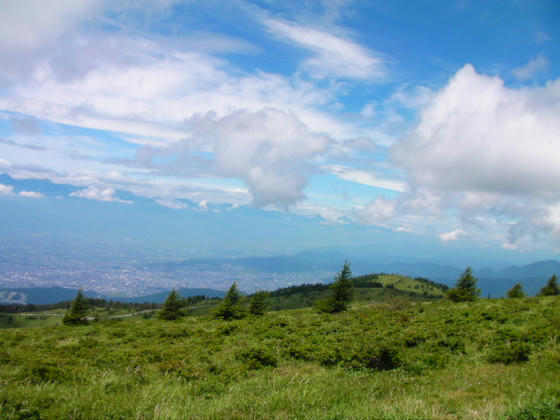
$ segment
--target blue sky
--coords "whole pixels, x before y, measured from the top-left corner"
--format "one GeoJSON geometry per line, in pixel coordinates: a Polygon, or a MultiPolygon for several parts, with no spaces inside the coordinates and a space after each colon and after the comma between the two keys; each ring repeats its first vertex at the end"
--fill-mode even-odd
{"type": "MultiPolygon", "coordinates": [[[[89,200],[130,206],[130,212],[140,211],[135,197],[187,215],[193,203],[215,223],[231,223],[236,217],[211,219],[217,208],[226,213],[247,205],[276,219],[287,213],[300,216],[311,225],[337,226],[338,232],[366,229],[413,235],[425,244],[462,242],[511,254],[560,253],[560,4],[556,1],[279,1],[102,1],[52,0],[46,9],[43,2],[31,0],[0,1],[0,171],[16,179],[42,179],[74,187],[66,194],[53,194],[48,190],[22,190],[14,185],[0,184],[0,206],[3,200],[34,200],[40,213],[42,200],[89,200]]],[[[283,225],[271,222],[280,233],[283,225]]]]}

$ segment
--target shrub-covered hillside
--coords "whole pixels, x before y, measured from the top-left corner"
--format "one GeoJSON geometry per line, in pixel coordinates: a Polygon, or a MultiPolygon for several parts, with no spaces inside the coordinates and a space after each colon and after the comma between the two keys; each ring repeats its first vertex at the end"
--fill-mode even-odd
{"type": "Polygon", "coordinates": [[[229,322],[202,317],[187,317],[178,321],[148,320],[105,321],[77,327],[59,326],[0,331],[0,418],[153,418],[248,419],[337,418],[371,419],[442,418],[557,418],[560,414],[560,302],[556,296],[514,300],[480,300],[474,303],[454,304],[445,301],[417,303],[399,299],[381,304],[357,304],[349,311],[337,315],[320,314],[310,309],[276,312],[229,322]]]}
{"type": "MultiPolygon", "coordinates": [[[[354,289],[354,299],[358,301],[364,301],[381,302],[396,298],[405,298],[411,300],[430,300],[443,298],[447,286],[421,278],[412,278],[405,276],[393,274],[369,274],[352,278],[354,289]]],[[[268,299],[271,309],[277,310],[303,308],[311,306],[318,300],[326,298],[329,294],[330,284],[316,283],[318,284],[305,284],[279,289],[270,293],[268,299]]]]}

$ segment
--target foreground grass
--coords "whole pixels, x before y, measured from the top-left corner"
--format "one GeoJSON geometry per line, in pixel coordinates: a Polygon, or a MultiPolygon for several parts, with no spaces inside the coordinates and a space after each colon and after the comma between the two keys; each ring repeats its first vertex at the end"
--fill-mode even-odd
{"type": "Polygon", "coordinates": [[[372,419],[553,418],[560,417],[560,301],[556,298],[533,298],[522,300],[484,300],[471,304],[450,304],[446,302],[416,303],[400,300],[383,304],[358,306],[344,314],[326,315],[304,310],[270,313],[263,317],[227,322],[191,317],[175,322],[152,320],[130,320],[119,322],[102,322],[82,327],[55,327],[0,331],[0,418],[116,418],[285,419],[302,418],[325,419],[372,419]]]}

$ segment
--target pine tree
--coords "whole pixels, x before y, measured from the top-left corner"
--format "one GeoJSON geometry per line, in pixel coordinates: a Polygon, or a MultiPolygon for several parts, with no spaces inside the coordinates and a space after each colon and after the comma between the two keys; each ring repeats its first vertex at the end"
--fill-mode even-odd
{"type": "Polygon", "coordinates": [[[89,306],[85,298],[81,289],[79,289],[75,299],[73,300],[69,309],[63,318],[63,323],[67,325],[84,325],[88,323],[87,319],[87,315],[89,310],[89,306]]]}
{"type": "Polygon", "coordinates": [[[168,296],[163,306],[162,310],[158,312],[157,316],[159,319],[170,320],[175,320],[182,316],[180,309],[183,305],[183,301],[181,297],[177,291],[173,289],[168,296]]]}
{"type": "Polygon", "coordinates": [[[560,293],[560,288],[558,285],[557,281],[557,277],[554,273],[551,277],[545,286],[540,290],[539,294],[540,296],[544,296],[559,295],[560,293]]]}
{"type": "Polygon", "coordinates": [[[267,306],[266,299],[268,295],[268,292],[261,291],[257,291],[252,297],[249,306],[249,313],[253,315],[262,315],[266,312],[267,306]]]}
{"type": "Polygon", "coordinates": [[[481,291],[476,286],[478,279],[473,276],[471,267],[467,267],[467,268],[460,278],[456,281],[456,286],[448,291],[447,294],[448,299],[454,302],[469,301],[473,301],[477,298],[481,291]]]}
{"type": "Polygon", "coordinates": [[[521,298],[525,297],[525,293],[524,292],[521,284],[517,283],[507,292],[507,296],[510,298],[521,298]]]}
{"type": "Polygon", "coordinates": [[[220,304],[214,311],[213,315],[215,319],[216,318],[226,320],[238,319],[242,318],[245,314],[240,305],[241,295],[237,288],[235,281],[226,294],[223,300],[220,304]]]}
{"type": "Polygon", "coordinates": [[[353,299],[353,283],[351,279],[352,273],[350,267],[350,263],[346,261],[342,270],[338,273],[330,287],[330,296],[326,299],[318,301],[316,305],[320,311],[325,312],[333,313],[345,311],[348,305],[353,299]]]}

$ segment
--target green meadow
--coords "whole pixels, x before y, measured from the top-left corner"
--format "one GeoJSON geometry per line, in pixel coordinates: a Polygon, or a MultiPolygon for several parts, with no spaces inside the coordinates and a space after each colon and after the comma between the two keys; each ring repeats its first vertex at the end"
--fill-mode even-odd
{"type": "Polygon", "coordinates": [[[72,327],[60,325],[0,330],[0,418],[89,419],[108,418],[172,419],[560,419],[560,300],[558,296],[517,299],[482,299],[467,303],[454,303],[444,300],[423,300],[409,293],[379,301],[360,300],[358,287],[357,299],[348,311],[336,314],[323,314],[312,308],[275,311],[234,321],[215,320],[209,315],[187,316],[173,322],[139,316],[93,322],[84,326],[72,327]]]}

